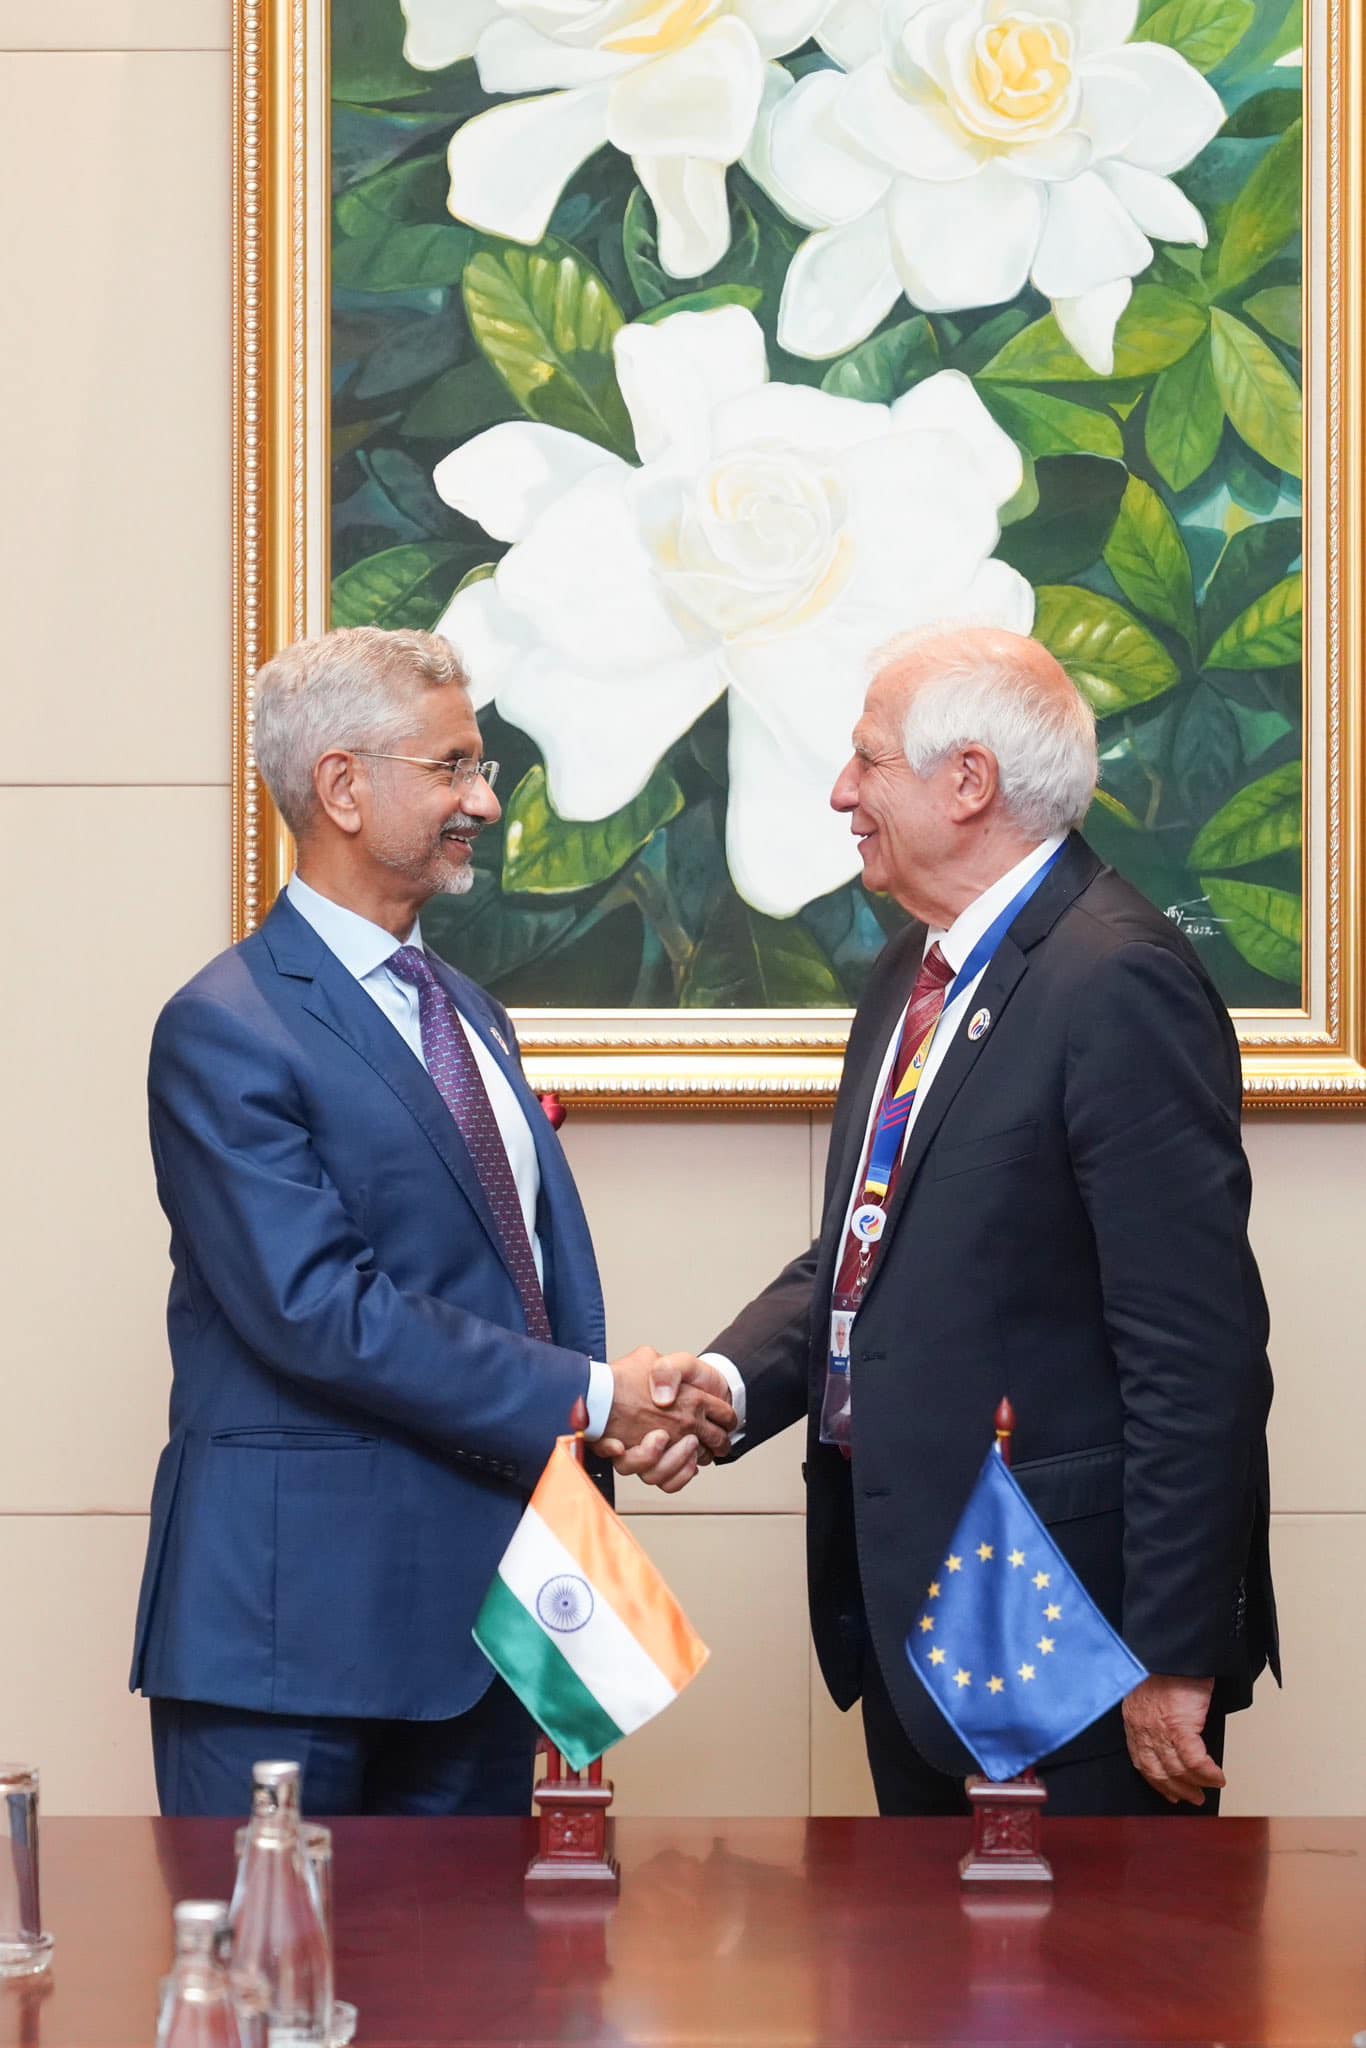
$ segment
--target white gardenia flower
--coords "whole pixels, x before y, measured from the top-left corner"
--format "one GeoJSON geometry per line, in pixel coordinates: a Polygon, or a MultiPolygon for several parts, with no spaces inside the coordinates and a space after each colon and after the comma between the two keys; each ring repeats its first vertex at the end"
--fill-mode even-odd
{"type": "Polygon", "coordinates": [[[814,72],[793,85],[776,65],[746,166],[792,218],[816,230],[796,254],[786,280],[778,333],[784,347],[808,358],[835,355],[865,337],[903,294],[921,311],[949,312],[1010,301],[1029,282],[1048,297],[1067,340],[1098,374],[1112,371],[1115,324],[1154,252],[1148,237],[1205,246],[1206,223],[1168,175],[1191,162],[1225,119],[1220,98],[1183,56],[1160,43],[1130,42],[1136,0],[837,0],[817,34],[846,70],[814,72]]]}
{"type": "Polygon", "coordinates": [[[730,225],[725,173],[750,141],[770,60],[800,47],[811,35],[831,0],[401,0],[407,24],[405,57],[417,69],[436,69],[473,55],[486,92],[535,95],[480,113],[457,130],[449,148],[450,212],[476,228],[528,244],[540,241],[567,180],[584,160],[606,143],[628,155],[657,212],[660,265],[673,276],[692,277],[714,266],[729,247],[730,225]]]}
{"type": "Polygon", "coordinates": [[[617,372],[635,430],[640,468],[576,435],[534,423],[504,423],[479,434],[437,466],[434,483],[445,501],[512,546],[493,576],[459,591],[437,628],[461,650],[477,693],[538,742],[556,809],[567,819],[601,819],[633,799],[668,748],[724,693],[730,698],[728,861],[737,890],[757,909],[781,917],[852,878],[860,866],[848,823],[827,804],[867,687],[869,655],[894,633],[942,618],[1031,628],[1034,595],[1022,576],[994,559],[1000,508],[1021,486],[1022,458],[959,372],[938,372],[888,407],[768,380],[763,333],[749,310],[725,307],[625,326],[614,339],[617,372]]]}

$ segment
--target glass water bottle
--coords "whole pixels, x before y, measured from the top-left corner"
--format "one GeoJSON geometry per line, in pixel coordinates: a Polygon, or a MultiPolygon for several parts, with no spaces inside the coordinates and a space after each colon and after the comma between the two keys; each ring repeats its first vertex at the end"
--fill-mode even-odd
{"type": "Polygon", "coordinates": [[[234,1977],[242,1987],[255,1988],[266,2006],[268,2048],[329,2048],[332,2018],[331,1962],[315,1892],[307,1873],[300,1832],[300,1770],[295,1762],[262,1762],[254,1765],[252,1811],[231,1908],[234,1977]]]}
{"type": "Polygon", "coordinates": [[[225,1901],[189,1900],[174,1907],[175,1959],[171,1973],[163,1982],[157,2036],[158,2048],[259,2048],[263,2039],[258,2022],[248,2010],[239,2010],[226,1963],[228,1944],[228,1907],[225,1901]]]}

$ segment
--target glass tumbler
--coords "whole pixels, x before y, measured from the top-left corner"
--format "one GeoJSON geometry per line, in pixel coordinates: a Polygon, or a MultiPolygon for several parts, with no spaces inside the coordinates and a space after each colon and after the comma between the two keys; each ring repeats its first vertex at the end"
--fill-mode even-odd
{"type": "Polygon", "coordinates": [[[0,1812],[3,1816],[3,1835],[0,1839],[0,1979],[34,1976],[45,1970],[51,1961],[53,1937],[42,1929],[39,1878],[38,1805],[39,1774],[36,1768],[15,1764],[0,1764],[0,1812]]]}

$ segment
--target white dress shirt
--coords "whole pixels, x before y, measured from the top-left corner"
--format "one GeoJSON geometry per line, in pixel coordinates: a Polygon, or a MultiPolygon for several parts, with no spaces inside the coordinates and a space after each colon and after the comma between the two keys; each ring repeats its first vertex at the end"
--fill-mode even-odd
{"type": "MultiPolygon", "coordinates": [[[[994,920],[1063,843],[1067,835],[1059,832],[1040,843],[962,912],[947,931],[927,931],[925,953],[937,942],[953,972],[958,973],[994,920]]],[[[986,969],[986,965],[968,984],[955,990],[941,1015],[903,1133],[902,1150],[945,1057],[986,969]]],[[[873,1127],[901,1036],[911,996],[908,992],[907,1004],[896,1018],[887,1043],[872,1096],[853,1181],[848,1196],[840,1242],[845,1242],[854,1208],[862,1198],[862,1172],[873,1127]]],[[[745,1421],[745,1388],[734,1362],[715,1352],[702,1355],[724,1373],[732,1388],[741,1431],[745,1421]]]]}
{"type": "MultiPolygon", "coordinates": [[[[292,905],[377,1006],[425,1068],[420,1028],[418,987],[391,971],[386,963],[403,943],[425,951],[419,925],[416,921],[405,943],[359,914],[322,895],[294,873],[285,890],[292,905]]],[[[541,1180],[534,1138],[522,1108],[502,1068],[477,1031],[457,1009],[457,1015],[478,1066],[511,1168],[539,1280],[544,1276],[543,1253],[535,1227],[541,1180]]],[[[609,1365],[591,1360],[587,1403],[589,1411],[588,1437],[595,1439],[603,1433],[611,1408],[615,1385],[609,1365]]]]}

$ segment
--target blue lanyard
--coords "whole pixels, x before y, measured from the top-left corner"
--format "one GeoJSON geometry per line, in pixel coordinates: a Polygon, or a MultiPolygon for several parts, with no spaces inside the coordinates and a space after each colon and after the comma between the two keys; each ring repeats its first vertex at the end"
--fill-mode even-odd
{"type": "Polygon", "coordinates": [[[990,962],[1007,931],[1059,861],[1068,846],[1066,840],[1025,883],[982,935],[946,990],[943,1007],[918,1048],[899,1092],[892,1096],[890,1071],[865,1178],[864,1201],[879,1202],[886,1192],[935,1033],[959,993],[967,991],[990,962]]]}

